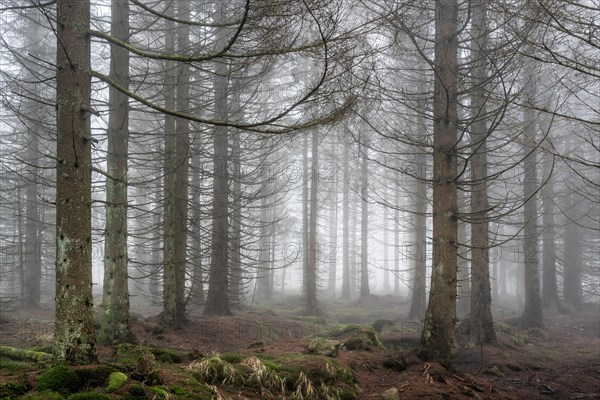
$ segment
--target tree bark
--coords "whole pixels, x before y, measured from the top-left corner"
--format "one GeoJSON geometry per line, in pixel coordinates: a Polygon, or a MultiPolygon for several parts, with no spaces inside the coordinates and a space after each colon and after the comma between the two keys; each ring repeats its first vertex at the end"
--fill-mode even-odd
{"type": "MultiPolygon", "coordinates": [[[[555,214],[554,201],[555,196],[554,183],[554,178],[551,176],[554,162],[552,153],[548,149],[543,156],[543,165],[544,175],[548,180],[542,189],[543,205],[543,275],[542,298],[543,308],[560,309],[556,272],[556,252],[555,248],[556,242],[554,212],[555,214]]],[[[550,141],[545,142],[550,146],[550,141]]]]}
{"type": "MultiPolygon", "coordinates": [[[[327,248],[327,253],[329,266],[328,281],[328,291],[334,299],[336,291],[338,246],[337,234],[338,216],[338,197],[337,174],[331,178],[329,217],[329,235],[330,239],[327,248]]],[[[331,157],[335,157],[336,154],[337,144],[336,138],[333,138],[331,148],[331,157]]]]}
{"type": "MultiPolygon", "coordinates": [[[[458,250],[457,270],[458,278],[458,284],[457,313],[459,316],[463,316],[469,313],[471,298],[471,286],[469,268],[469,248],[467,245],[467,222],[459,219],[458,224],[458,241],[459,245],[458,250]]],[[[462,214],[465,210],[465,195],[463,191],[459,190],[457,192],[457,203],[459,211],[462,214]]]]}
{"type": "MultiPolygon", "coordinates": [[[[165,114],[164,118],[165,140],[164,152],[165,156],[164,172],[163,251],[163,308],[162,321],[166,326],[180,327],[183,323],[177,319],[180,314],[178,309],[177,294],[178,287],[176,270],[175,249],[175,237],[177,233],[176,212],[176,194],[177,150],[176,121],[172,115],[165,114]]],[[[165,78],[164,85],[165,107],[172,110],[176,109],[177,71],[175,61],[165,61],[165,78]]],[[[169,53],[175,51],[175,23],[168,18],[165,22],[165,51],[169,53]]],[[[174,2],[166,10],[167,16],[172,18],[174,14],[174,2]]]]}
{"type": "Polygon", "coordinates": [[[543,327],[542,305],[540,296],[539,279],[539,270],[537,235],[537,198],[536,194],[537,186],[536,154],[535,150],[536,132],[536,118],[535,111],[529,106],[533,104],[536,92],[532,61],[529,60],[525,67],[526,74],[525,78],[524,97],[525,108],[523,112],[523,118],[526,125],[524,130],[522,147],[524,159],[524,176],[523,187],[525,204],[523,216],[524,220],[523,238],[525,303],[524,310],[520,318],[522,323],[529,327],[543,327]]]}
{"type": "Polygon", "coordinates": [[[450,364],[454,351],[454,329],[456,318],[457,259],[457,202],[456,198],[457,160],[456,150],[458,117],[457,116],[457,84],[458,70],[457,53],[458,49],[457,32],[457,0],[441,0],[436,2],[435,29],[435,52],[434,123],[433,164],[433,264],[429,302],[421,337],[420,352],[426,358],[439,361],[444,364],[450,364]]]}
{"type": "MultiPolygon", "coordinates": [[[[103,310],[99,340],[102,344],[111,345],[133,340],[129,320],[128,259],[128,230],[127,226],[128,200],[128,164],[129,106],[128,97],[111,86],[109,92],[109,107],[107,167],[108,176],[106,182],[106,211],[104,267],[103,310]]],[[[111,35],[117,39],[127,41],[129,37],[129,5],[127,0],[111,0],[111,35]]],[[[128,87],[129,77],[129,50],[114,44],[110,44],[111,52],[110,77],[122,87],[128,87]]]]}
{"type": "Polygon", "coordinates": [[[360,296],[365,297],[370,295],[369,269],[368,266],[368,223],[369,225],[368,214],[368,167],[367,161],[368,155],[368,147],[364,146],[361,164],[361,234],[361,262],[360,275],[361,279],[360,288],[360,296]]]}
{"type": "MultiPolygon", "coordinates": [[[[228,128],[224,126],[214,126],[214,148],[213,152],[214,172],[212,215],[212,231],[211,250],[212,254],[209,277],[209,285],[204,315],[231,315],[229,304],[229,225],[228,221],[229,189],[228,156],[228,128]]],[[[215,98],[214,111],[216,120],[225,121],[229,113],[227,96],[228,92],[228,66],[224,62],[216,61],[214,82],[215,98]]],[[[225,28],[217,28],[217,47],[222,48],[226,42],[225,28]]],[[[217,8],[216,22],[225,22],[225,6],[221,3],[217,8]]]]}
{"type": "Polygon", "coordinates": [[[317,300],[317,254],[318,250],[317,235],[317,200],[318,178],[318,135],[316,131],[312,132],[312,149],[311,172],[310,197],[309,232],[309,255],[306,276],[306,315],[319,315],[319,310],[317,300]]]}
{"type": "Polygon", "coordinates": [[[486,89],[487,73],[487,19],[486,0],[477,0],[472,3],[473,29],[473,36],[471,52],[474,64],[473,75],[472,101],[471,164],[471,302],[470,312],[471,320],[471,328],[476,341],[488,343],[496,340],[491,309],[491,294],[489,260],[489,233],[487,179],[487,109],[486,105],[487,97],[486,89]]]}
{"type": "Polygon", "coordinates": [[[57,91],[57,153],[56,212],[56,310],[53,356],[57,363],[82,364],[97,362],[96,339],[92,316],[93,303],[91,270],[92,264],[91,211],[91,118],[90,41],[87,33],[90,23],[90,0],[57,0],[57,42],[58,40],[56,85],[57,91]]]}
{"type": "Polygon", "coordinates": [[[342,227],[343,233],[342,242],[342,278],[341,299],[350,299],[350,268],[349,245],[349,209],[350,195],[349,182],[350,178],[349,173],[349,147],[348,143],[344,143],[343,166],[343,177],[342,200],[342,210],[343,216],[342,227]]]}
{"type": "Polygon", "coordinates": [[[564,230],[564,237],[563,286],[563,295],[564,301],[573,306],[577,306],[581,305],[583,297],[582,284],[581,256],[582,252],[581,237],[577,208],[578,200],[575,193],[568,193],[566,207],[567,221],[564,230]]]}

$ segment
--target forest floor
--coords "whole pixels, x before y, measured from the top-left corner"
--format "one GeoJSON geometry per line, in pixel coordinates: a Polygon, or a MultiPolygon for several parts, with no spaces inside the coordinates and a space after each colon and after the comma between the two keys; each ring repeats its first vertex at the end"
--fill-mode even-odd
{"type": "MultiPolygon", "coordinates": [[[[421,329],[420,322],[407,320],[408,302],[389,296],[372,296],[368,298],[345,303],[330,300],[324,308],[323,317],[303,317],[298,299],[260,307],[235,309],[233,317],[206,317],[194,311],[186,328],[178,330],[160,325],[157,315],[161,308],[146,307],[134,315],[133,330],[138,342],[138,346],[100,347],[101,363],[128,375],[128,382],[118,390],[107,391],[105,385],[89,378],[75,390],[102,393],[113,399],[280,399],[419,399],[600,399],[600,312],[598,305],[588,305],[567,314],[545,314],[545,329],[523,329],[515,323],[516,312],[506,308],[495,308],[497,343],[476,346],[467,326],[460,324],[456,331],[458,347],[452,370],[419,359],[415,352],[421,329]]],[[[52,339],[53,310],[35,309],[3,313],[0,328],[0,345],[49,351],[52,339]]],[[[68,393],[36,395],[42,373],[49,367],[49,362],[16,361],[1,357],[0,362],[0,398],[68,398],[68,393]],[[19,378],[26,383],[19,393],[14,387],[19,378]]]]}

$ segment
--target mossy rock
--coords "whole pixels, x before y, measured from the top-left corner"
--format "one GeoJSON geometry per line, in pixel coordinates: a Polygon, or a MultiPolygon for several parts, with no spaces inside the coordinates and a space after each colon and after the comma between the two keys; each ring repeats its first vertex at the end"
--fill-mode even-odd
{"type": "Polygon", "coordinates": [[[31,350],[24,350],[9,346],[0,346],[0,356],[15,360],[22,360],[38,362],[49,361],[53,358],[52,354],[47,353],[39,351],[31,350]]]}
{"type": "Polygon", "coordinates": [[[82,393],[77,393],[72,395],[67,398],[67,400],[112,400],[111,397],[103,393],[95,392],[84,392],[82,393]]]}
{"type": "Polygon", "coordinates": [[[378,319],[371,325],[373,329],[374,329],[377,334],[381,333],[385,327],[389,327],[393,328],[396,324],[392,321],[387,319],[378,319]]]}
{"type": "Polygon", "coordinates": [[[178,351],[169,349],[159,348],[149,348],[149,351],[154,355],[156,360],[160,362],[167,363],[181,363],[187,358],[184,354],[178,351]]]}
{"type": "Polygon", "coordinates": [[[82,383],[77,373],[62,363],[51,368],[47,371],[43,373],[37,378],[38,384],[38,391],[51,390],[64,394],[76,392],[81,387],[82,383]]]}
{"type": "Polygon", "coordinates": [[[22,400],[63,400],[64,398],[62,395],[54,391],[50,390],[45,390],[33,393],[29,393],[19,398],[22,400]]]}
{"type": "Polygon", "coordinates": [[[340,341],[321,338],[317,338],[310,341],[306,350],[307,354],[324,355],[330,357],[336,357],[339,351],[340,345],[340,341]]]}
{"type": "Polygon", "coordinates": [[[357,351],[365,350],[369,351],[373,347],[384,348],[375,331],[372,326],[368,326],[364,327],[361,327],[361,329],[345,340],[343,346],[349,350],[359,350],[357,351]]]}
{"type": "Polygon", "coordinates": [[[121,344],[116,346],[117,362],[123,364],[127,369],[131,378],[149,385],[155,385],[161,383],[160,373],[154,354],[147,348],[130,344],[121,344]]]}
{"type": "Polygon", "coordinates": [[[106,388],[107,393],[108,392],[112,392],[117,390],[124,386],[128,379],[126,375],[124,373],[120,372],[112,372],[109,376],[108,380],[108,384],[106,388]]]}

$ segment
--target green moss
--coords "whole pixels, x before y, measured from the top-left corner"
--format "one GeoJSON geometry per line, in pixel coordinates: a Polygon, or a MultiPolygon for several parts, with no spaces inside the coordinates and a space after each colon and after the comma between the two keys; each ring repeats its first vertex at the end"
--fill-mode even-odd
{"type": "Polygon", "coordinates": [[[130,344],[120,344],[116,346],[117,362],[123,364],[129,372],[130,377],[135,380],[151,385],[161,383],[160,375],[160,371],[155,361],[155,357],[148,348],[143,347],[130,344]]]}
{"type": "Polygon", "coordinates": [[[11,380],[5,383],[0,385],[0,399],[8,398],[8,399],[23,395],[31,389],[31,386],[25,373],[21,373],[19,376],[15,377],[11,380]]]}
{"type": "Polygon", "coordinates": [[[81,381],[78,375],[72,370],[65,365],[61,364],[51,368],[47,371],[41,374],[38,378],[38,391],[48,390],[52,390],[63,394],[76,392],[81,386],[81,381]]]}
{"type": "Polygon", "coordinates": [[[279,365],[272,361],[268,360],[261,360],[262,362],[269,370],[277,372],[280,368],[279,365]]]}
{"type": "Polygon", "coordinates": [[[83,393],[77,393],[72,395],[67,398],[67,400],[113,400],[109,396],[103,393],[95,392],[85,392],[83,393]]]}
{"type": "Polygon", "coordinates": [[[37,362],[48,361],[52,359],[52,354],[47,353],[39,351],[31,350],[25,350],[16,348],[9,346],[0,346],[0,356],[15,360],[24,360],[37,362]]]}
{"type": "Polygon", "coordinates": [[[82,383],[82,386],[89,387],[103,387],[107,384],[110,374],[117,371],[114,367],[109,366],[105,365],[98,365],[96,366],[88,367],[76,369],[75,372],[79,377],[82,383]]]}
{"type": "Polygon", "coordinates": [[[154,386],[149,389],[156,395],[161,397],[158,398],[162,398],[166,399],[169,398],[169,394],[167,390],[166,390],[162,387],[158,386],[154,386]]]}
{"type": "Polygon", "coordinates": [[[109,392],[115,391],[119,389],[124,386],[128,379],[126,375],[124,373],[120,372],[113,372],[109,375],[108,382],[108,386],[106,387],[106,391],[109,392]]]}
{"type": "Polygon", "coordinates": [[[21,361],[10,360],[0,356],[0,368],[4,373],[8,373],[12,374],[21,372],[26,370],[30,368],[30,363],[21,361]]]}
{"type": "Polygon", "coordinates": [[[139,384],[133,384],[129,386],[127,393],[122,394],[121,399],[124,400],[145,400],[149,398],[146,395],[146,391],[144,386],[139,384]]]}
{"type": "Polygon", "coordinates": [[[63,396],[56,392],[51,390],[44,390],[34,393],[30,393],[26,395],[21,397],[21,400],[63,400],[63,396]]]}
{"type": "Polygon", "coordinates": [[[172,384],[167,386],[168,391],[176,395],[186,396],[188,393],[183,387],[176,385],[172,384]]]}
{"type": "Polygon", "coordinates": [[[128,389],[128,393],[134,396],[144,397],[146,396],[145,392],[144,387],[143,385],[136,384],[132,384],[128,389]]]}
{"type": "Polygon", "coordinates": [[[241,363],[244,357],[241,354],[237,353],[233,353],[229,352],[231,353],[226,353],[220,356],[221,360],[232,364],[236,364],[241,363]]]}
{"type": "Polygon", "coordinates": [[[149,351],[154,355],[156,360],[160,362],[167,363],[180,363],[184,361],[185,357],[182,353],[177,351],[168,349],[160,348],[150,348],[149,351]]]}

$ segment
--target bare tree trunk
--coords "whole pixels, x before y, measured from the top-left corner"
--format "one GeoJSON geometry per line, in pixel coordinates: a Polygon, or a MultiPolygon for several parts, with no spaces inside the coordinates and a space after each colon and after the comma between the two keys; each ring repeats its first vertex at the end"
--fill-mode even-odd
{"type": "Polygon", "coordinates": [[[394,202],[395,206],[394,217],[395,224],[394,225],[394,295],[399,297],[400,293],[400,252],[401,248],[400,235],[400,191],[396,188],[394,196],[394,202]]]}
{"type": "Polygon", "coordinates": [[[368,147],[364,146],[363,154],[361,164],[361,202],[362,206],[361,211],[361,266],[360,273],[361,280],[360,287],[360,296],[363,297],[369,296],[370,290],[368,260],[368,223],[369,225],[368,216],[368,166],[367,162],[368,154],[368,147]]]}
{"type": "Polygon", "coordinates": [[[202,221],[202,213],[201,211],[202,203],[200,199],[201,195],[202,176],[201,167],[201,156],[198,154],[191,158],[193,175],[192,180],[197,183],[192,192],[192,208],[191,223],[192,229],[191,233],[192,239],[191,253],[192,279],[192,286],[190,296],[192,304],[205,304],[203,260],[204,246],[202,239],[203,235],[201,227],[202,221]]]}
{"type": "Polygon", "coordinates": [[[303,266],[302,271],[303,275],[302,284],[302,289],[303,293],[307,293],[307,281],[308,279],[307,274],[309,267],[309,251],[310,253],[309,244],[309,200],[308,196],[309,186],[308,153],[308,135],[304,134],[302,139],[303,141],[303,165],[302,180],[303,178],[302,187],[302,225],[303,229],[302,236],[302,254],[303,266]]]}
{"type": "MultiPolygon", "coordinates": [[[[411,303],[408,317],[411,319],[416,319],[420,320],[424,317],[426,309],[426,279],[427,257],[427,209],[428,203],[426,181],[427,177],[426,164],[422,156],[418,154],[418,149],[415,149],[415,154],[413,160],[413,164],[416,168],[415,175],[413,183],[414,187],[413,192],[415,196],[415,211],[412,216],[412,223],[413,231],[411,247],[414,247],[414,251],[409,251],[412,256],[410,264],[413,275],[411,284],[412,288],[411,303]]],[[[425,116],[420,116],[417,126],[419,130],[418,135],[420,138],[424,138],[426,134],[425,116]]]]}
{"type": "MultiPolygon", "coordinates": [[[[555,247],[556,239],[555,235],[554,204],[555,193],[554,186],[554,178],[551,176],[554,162],[554,156],[548,149],[543,156],[543,163],[544,175],[548,180],[542,189],[543,205],[543,273],[542,299],[543,307],[557,310],[561,308],[559,302],[556,272],[556,252],[555,247]]],[[[545,142],[550,145],[549,141],[545,142]]]]}
{"type": "MultiPolygon", "coordinates": [[[[469,256],[469,252],[467,244],[467,221],[458,220],[458,243],[459,243],[457,264],[458,272],[458,288],[457,313],[459,316],[468,314],[470,310],[471,294],[470,292],[471,288],[468,258],[469,256]]],[[[459,212],[463,214],[465,206],[465,195],[463,191],[459,190],[457,192],[457,201],[459,212]]]]}
{"type": "MultiPolygon", "coordinates": [[[[176,210],[176,185],[177,157],[177,142],[175,117],[166,113],[164,117],[165,141],[164,187],[163,254],[163,312],[162,319],[166,326],[180,326],[177,298],[177,288],[178,290],[175,254],[175,237],[177,233],[176,210]]],[[[175,62],[169,60],[165,62],[165,78],[164,85],[165,107],[172,110],[176,109],[177,70],[175,62]]],[[[168,18],[165,22],[165,51],[169,53],[175,51],[175,23],[168,18]]],[[[169,17],[174,17],[174,3],[171,3],[166,12],[169,17]]]]}
{"type": "Polygon", "coordinates": [[[449,364],[454,352],[454,328],[456,317],[457,260],[457,207],[456,194],[457,160],[456,151],[458,118],[457,113],[457,86],[458,70],[457,53],[458,49],[457,32],[457,14],[458,6],[456,0],[444,0],[436,2],[435,31],[435,62],[433,170],[433,264],[429,302],[425,318],[421,340],[420,353],[429,359],[437,360],[445,364],[449,364]]]}
{"type": "MultiPolygon", "coordinates": [[[[223,126],[214,126],[214,151],[213,155],[214,167],[214,173],[212,215],[213,220],[212,227],[211,254],[212,253],[209,277],[209,285],[204,315],[231,315],[229,304],[229,232],[228,214],[229,196],[228,149],[228,128],[223,126]]],[[[228,118],[228,66],[223,62],[216,62],[214,83],[215,97],[215,120],[224,121],[228,118]]],[[[226,41],[225,28],[217,28],[217,48],[224,48],[226,41]]],[[[216,22],[226,22],[224,4],[219,4],[217,11],[216,22]]]]}
{"type": "Polygon", "coordinates": [[[486,105],[487,97],[486,89],[487,73],[487,17],[486,0],[476,0],[472,5],[473,24],[472,57],[474,62],[473,77],[472,104],[473,116],[471,138],[471,277],[471,328],[477,341],[488,343],[496,340],[491,309],[491,295],[489,261],[489,233],[487,181],[487,109],[486,105]]]}
{"type": "Polygon", "coordinates": [[[342,255],[342,278],[341,299],[350,299],[350,268],[349,245],[349,207],[350,197],[349,182],[350,178],[349,173],[349,144],[345,142],[344,144],[343,165],[343,178],[342,201],[343,222],[342,223],[343,234],[342,255]]]}
{"type": "Polygon", "coordinates": [[[93,304],[91,271],[92,267],[91,213],[91,118],[90,41],[87,31],[90,25],[90,4],[88,0],[73,1],[67,0],[57,0],[57,40],[60,45],[57,50],[57,73],[56,78],[57,104],[56,243],[56,310],[54,340],[54,358],[57,363],[84,364],[97,362],[96,338],[92,315],[93,304]]]}
{"type": "MultiPolygon", "coordinates": [[[[176,155],[177,169],[175,174],[174,223],[174,240],[173,259],[175,279],[176,327],[184,326],[186,322],[185,307],[185,283],[187,255],[188,204],[190,129],[188,120],[181,118],[176,118],[176,155]]],[[[188,63],[180,62],[177,66],[177,79],[176,102],[177,111],[185,113],[189,112],[190,82],[190,71],[188,63]]],[[[189,47],[189,25],[181,22],[177,28],[177,47],[179,52],[186,52],[189,47]]],[[[177,0],[177,19],[186,21],[190,19],[189,0],[177,0]]]]}
{"type": "Polygon", "coordinates": [[[578,214],[577,207],[576,194],[570,192],[567,197],[567,203],[565,207],[568,219],[564,229],[564,256],[563,267],[564,273],[563,280],[564,284],[563,293],[564,301],[571,305],[576,306],[581,305],[583,297],[582,284],[581,257],[582,249],[578,214]]]}
{"type": "MultiPolygon", "coordinates": [[[[270,243],[269,232],[270,228],[268,204],[268,198],[267,194],[268,190],[266,183],[268,180],[266,168],[263,167],[262,180],[263,184],[261,189],[260,228],[259,253],[256,281],[257,289],[256,291],[258,300],[270,300],[271,296],[270,278],[270,243]]],[[[266,161],[262,166],[267,166],[266,161]]]]}
{"type": "MultiPolygon", "coordinates": [[[[106,182],[106,212],[103,299],[103,314],[101,320],[101,327],[98,339],[102,344],[109,345],[131,341],[133,337],[130,329],[129,316],[128,267],[128,192],[128,169],[129,101],[128,97],[111,86],[109,92],[109,109],[107,167],[108,176],[106,182]]],[[[119,40],[127,41],[129,36],[129,5],[127,0],[111,0],[111,35],[119,40]]],[[[129,77],[129,50],[115,44],[111,44],[111,63],[110,76],[115,82],[123,87],[128,87],[129,77]]]]}
{"type": "MultiPolygon", "coordinates": [[[[337,247],[338,239],[337,241],[338,210],[337,206],[338,200],[337,176],[333,176],[331,184],[329,218],[329,232],[330,242],[328,247],[327,245],[327,253],[329,265],[328,284],[328,291],[334,299],[336,291],[337,267],[337,247]]],[[[335,137],[332,141],[332,147],[331,151],[332,157],[335,157],[336,151],[336,141],[335,137]]]]}
{"type": "MultiPolygon", "coordinates": [[[[241,169],[241,148],[240,131],[236,131],[232,133],[232,158],[233,170],[231,224],[231,247],[230,251],[231,257],[231,268],[230,289],[231,303],[238,304],[244,300],[243,274],[241,262],[241,245],[242,208],[241,169]]],[[[233,98],[234,104],[239,103],[233,98]]],[[[234,106],[235,111],[238,107],[234,106]]]]}
{"type": "Polygon", "coordinates": [[[389,242],[388,212],[387,205],[389,201],[389,197],[387,185],[384,189],[383,224],[383,241],[384,251],[383,255],[384,259],[383,267],[384,271],[383,272],[384,286],[383,290],[385,294],[389,294],[391,291],[390,278],[389,255],[389,247],[388,240],[389,242]]]}
{"type": "Polygon", "coordinates": [[[534,84],[535,79],[532,61],[528,60],[525,70],[526,72],[524,93],[525,97],[524,102],[526,107],[523,113],[523,118],[526,125],[523,136],[524,174],[523,188],[524,192],[524,236],[523,240],[525,305],[521,318],[521,322],[530,327],[543,327],[543,322],[539,283],[539,268],[537,238],[537,198],[536,194],[537,186],[536,155],[535,149],[536,135],[536,118],[535,111],[528,106],[533,104],[536,90],[534,84]]]}
{"type": "Polygon", "coordinates": [[[318,224],[317,217],[317,200],[318,178],[318,135],[316,129],[312,134],[312,149],[311,172],[310,199],[310,204],[309,247],[310,248],[306,276],[306,315],[317,315],[319,311],[317,300],[317,228],[318,224]]]}
{"type": "MultiPolygon", "coordinates": [[[[40,216],[38,198],[39,191],[38,178],[38,172],[34,169],[28,172],[28,184],[26,188],[25,223],[25,233],[23,255],[23,294],[22,298],[24,307],[31,308],[38,308],[41,295],[41,245],[38,233],[40,229],[40,216]]],[[[35,159],[39,156],[39,139],[37,135],[37,130],[33,128],[29,146],[27,152],[29,161],[33,164],[35,159]]]]}

